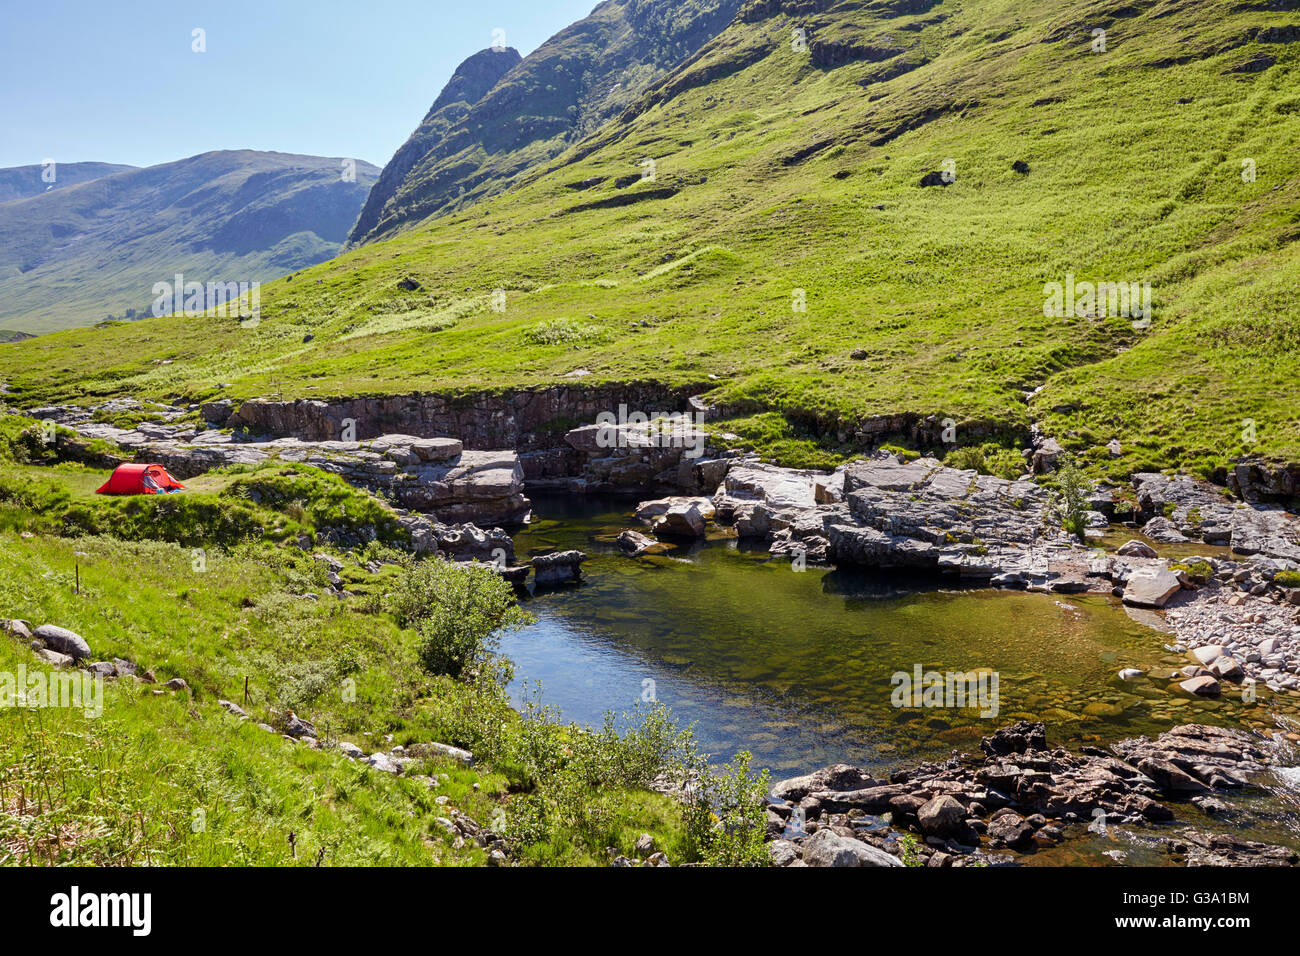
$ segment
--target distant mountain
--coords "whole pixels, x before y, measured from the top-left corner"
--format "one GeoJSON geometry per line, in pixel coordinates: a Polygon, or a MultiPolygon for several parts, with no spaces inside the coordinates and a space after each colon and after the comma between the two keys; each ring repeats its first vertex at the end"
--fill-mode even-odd
{"type": "MultiPolygon", "coordinates": [[[[144,169],[131,168],[0,205],[0,327],[37,333],[96,323],[107,318],[142,318],[152,305],[154,284],[184,273],[187,281],[266,281],[335,256],[380,170],[367,163],[340,159],[242,150],[212,152],[144,169]]],[[[0,170],[4,182],[22,170],[0,170]]],[[[74,167],[58,168],[60,180],[74,167]]]]}
{"type": "Polygon", "coordinates": [[[386,166],[349,238],[350,243],[368,242],[433,215],[450,211],[506,189],[520,174],[552,158],[614,116],[637,102],[645,91],[725,28],[742,5],[742,0],[606,0],[586,18],[562,30],[522,61],[515,49],[483,50],[462,63],[419,127],[386,166]]]}
{"type": "Polygon", "coordinates": [[[68,163],[56,163],[52,166],[32,165],[0,169],[0,203],[37,196],[57,189],[64,188],[137,168],[127,165],[94,162],[68,163]]]}

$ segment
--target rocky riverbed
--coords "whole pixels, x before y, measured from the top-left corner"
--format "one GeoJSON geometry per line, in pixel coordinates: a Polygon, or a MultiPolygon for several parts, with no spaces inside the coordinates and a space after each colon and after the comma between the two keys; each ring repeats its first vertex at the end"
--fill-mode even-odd
{"type": "Polygon", "coordinates": [[[775,784],[768,815],[768,847],[773,864],[780,866],[950,866],[1015,864],[1023,854],[1049,849],[1082,832],[1105,832],[1106,827],[1160,828],[1158,838],[1173,861],[1193,865],[1298,865],[1300,855],[1293,849],[1190,828],[1175,831],[1178,804],[1190,803],[1206,814],[1230,812],[1217,794],[1260,789],[1270,767],[1285,755],[1283,742],[1241,732],[1195,724],[1178,726],[1154,739],[1145,737],[1121,741],[1108,750],[1087,747],[1075,752],[1048,745],[1044,724],[1022,721],[983,738],[980,756],[959,755],[941,764],[925,764],[877,778],[848,764],[835,765],[775,784]]]}

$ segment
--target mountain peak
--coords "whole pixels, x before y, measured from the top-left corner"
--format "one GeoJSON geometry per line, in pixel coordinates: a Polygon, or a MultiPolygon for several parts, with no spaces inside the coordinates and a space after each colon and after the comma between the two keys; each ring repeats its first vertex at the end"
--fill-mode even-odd
{"type": "Polygon", "coordinates": [[[353,244],[371,241],[428,218],[504,190],[522,174],[551,159],[638,100],[645,91],[705,45],[733,20],[743,0],[606,0],[587,17],[560,31],[527,57],[519,59],[516,51],[484,50],[463,62],[420,126],[386,166],[348,240],[353,244]]]}

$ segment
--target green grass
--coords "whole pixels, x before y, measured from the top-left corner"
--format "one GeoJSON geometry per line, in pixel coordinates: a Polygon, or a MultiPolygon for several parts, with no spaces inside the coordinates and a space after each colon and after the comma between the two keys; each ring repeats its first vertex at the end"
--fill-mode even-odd
{"type": "Polygon", "coordinates": [[[949,0],[928,13],[889,18],[862,2],[807,17],[814,36],[893,36],[923,66],[873,83],[883,64],[861,61],[821,70],[790,49],[788,18],[734,23],[662,91],[499,196],[264,287],[262,323],[251,330],[232,320],[157,320],[0,346],[0,375],[28,402],[105,397],[327,397],[548,387],[584,367],[583,385],[640,380],[699,387],[743,417],[772,413],[788,421],[755,447],[808,464],[863,450],[854,426],[884,416],[953,417],[961,434],[976,427],[1022,443],[1035,419],[1098,475],[1160,467],[1211,473],[1238,456],[1300,461],[1300,421],[1292,397],[1300,330],[1300,190],[1294,44],[1240,42],[1247,28],[1292,24],[1296,15],[1211,0],[1110,15],[1087,3],[949,0]],[[1155,321],[1146,332],[1119,318],[1044,317],[1044,285],[1070,273],[1085,281],[1151,281],[1155,321]],[[408,323],[386,309],[408,275],[444,310],[461,302],[453,325],[408,323]],[[657,182],[614,185],[649,155],[658,162],[657,182]],[[957,180],[945,188],[918,185],[951,157],[957,180]],[[1233,67],[1265,51],[1278,62],[1261,73],[1231,73],[1233,67]],[[1108,52],[1091,53],[1088,23],[1107,25],[1108,52]],[[1115,461],[1088,451],[1117,437],[1125,450],[1115,461]],[[1257,181],[1241,181],[1241,158],[1256,160],[1257,181]],[[565,184],[596,177],[606,181],[577,194],[565,184]],[[506,312],[492,311],[493,290],[506,290],[506,312]],[[1245,419],[1255,422],[1254,442],[1240,441],[1245,419]],[[538,333],[577,326],[581,336],[538,333]],[[658,195],[622,206],[602,201],[658,195]]]}
{"type": "MultiPolygon", "coordinates": [[[[158,685],[108,681],[102,717],[62,708],[0,708],[0,861],[98,865],[315,865],[394,865],[476,865],[487,858],[473,843],[457,848],[436,821],[455,808],[508,837],[523,864],[603,866],[608,845],[629,855],[639,834],[650,831],[678,864],[695,852],[682,806],[647,789],[669,751],[691,745],[657,712],[614,733],[564,725],[549,711],[513,712],[492,670],[456,680],[425,669],[418,620],[405,627],[395,597],[407,589],[418,568],[378,538],[349,552],[316,545],[309,553],[273,539],[339,528],[341,522],[382,528],[391,515],[380,502],[312,468],[273,465],[211,473],[193,481],[194,490],[171,496],[98,497],[94,490],[108,473],[71,463],[29,465],[6,458],[0,445],[0,617],[67,626],[90,641],[93,660],[131,659],[162,682],[181,676],[190,691],[156,696],[158,685]],[[315,723],[322,741],[351,740],[369,751],[433,741],[469,748],[480,758],[472,770],[437,759],[420,760],[399,780],[330,752],[315,752],[254,727],[259,720],[275,725],[289,708],[315,723]],[[331,592],[320,549],[338,557],[344,595],[331,592]],[[216,705],[221,698],[243,703],[255,720],[241,724],[216,705]],[[451,774],[432,790],[407,776],[451,774]]],[[[28,649],[0,631],[0,673],[43,668],[28,649]]],[[[23,423],[1,419],[0,436],[23,423]]]]}

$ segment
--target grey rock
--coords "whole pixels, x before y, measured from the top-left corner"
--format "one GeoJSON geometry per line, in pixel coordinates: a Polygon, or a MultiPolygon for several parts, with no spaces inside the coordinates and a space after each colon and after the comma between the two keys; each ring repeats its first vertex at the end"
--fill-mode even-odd
{"type": "Polygon", "coordinates": [[[44,642],[45,646],[58,652],[71,657],[75,660],[81,660],[90,656],[91,652],[90,646],[81,636],[70,630],[54,625],[46,624],[37,627],[33,633],[34,637],[44,642]]]}

